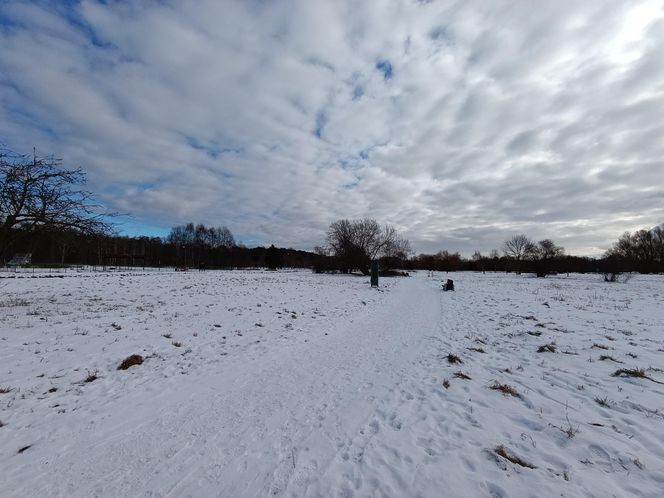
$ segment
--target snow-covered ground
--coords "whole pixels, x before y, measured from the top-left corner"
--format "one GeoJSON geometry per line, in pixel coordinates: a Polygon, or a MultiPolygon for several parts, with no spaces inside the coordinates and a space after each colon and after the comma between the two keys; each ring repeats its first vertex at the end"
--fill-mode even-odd
{"type": "Polygon", "coordinates": [[[312,274],[308,272],[212,271],[204,272],[68,273],[54,279],[0,273],[0,496],[8,496],[228,496],[457,496],[464,497],[505,496],[664,496],[664,356],[664,277],[636,276],[626,283],[605,283],[596,275],[551,276],[545,280],[516,275],[459,273],[381,280],[381,290],[371,289],[366,278],[312,274]],[[116,368],[130,354],[144,355],[145,361],[124,371],[116,368]],[[457,291],[440,292],[440,281],[453,277],[457,291]],[[513,388],[515,396],[490,388],[499,384],[513,388]],[[645,377],[611,376],[622,369],[645,377]],[[463,363],[449,363],[455,354],[463,363]]]}

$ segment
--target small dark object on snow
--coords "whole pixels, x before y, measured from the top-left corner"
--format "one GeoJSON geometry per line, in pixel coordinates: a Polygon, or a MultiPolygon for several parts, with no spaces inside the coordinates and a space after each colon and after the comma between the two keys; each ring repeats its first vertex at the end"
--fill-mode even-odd
{"type": "Polygon", "coordinates": [[[125,370],[135,365],[139,365],[143,363],[143,357],[140,355],[135,354],[128,357],[124,360],[122,362],[118,367],[118,370],[125,370]]]}
{"type": "Polygon", "coordinates": [[[455,354],[450,353],[447,355],[447,359],[450,364],[462,364],[463,362],[463,360],[455,354]]]}
{"type": "Polygon", "coordinates": [[[445,291],[454,291],[454,284],[453,280],[449,279],[447,279],[446,283],[443,284],[442,290],[445,291]]]}
{"type": "Polygon", "coordinates": [[[374,260],[371,263],[371,275],[370,279],[371,287],[378,287],[379,275],[379,266],[378,261],[374,260]]]}
{"type": "Polygon", "coordinates": [[[536,467],[520,458],[510,451],[503,445],[499,445],[493,450],[495,454],[507,460],[516,465],[518,465],[526,468],[535,469],[536,467]]]}

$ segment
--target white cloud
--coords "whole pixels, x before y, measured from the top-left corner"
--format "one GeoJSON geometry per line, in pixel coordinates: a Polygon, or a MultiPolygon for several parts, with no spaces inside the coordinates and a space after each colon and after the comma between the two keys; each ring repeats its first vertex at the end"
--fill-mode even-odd
{"type": "Polygon", "coordinates": [[[0,8],[0,142],[23,151],[35,145],[89,171],[91,187],[114,209],[132,212],[145,225],[166,227],[189,220],[228,225],[237,236],[309,249],[321,241],[326,226],[336,218],[369,216],[400,227],[418,250],[489,251],[514,232],[552,238],[578,253],[600,253],[622,232],[663,222],[664,114],[664,11],[662,2],[546,2],[467,2],[388,0],[365,2],[156,1],[64,3],[43,1],[30,3],[7,0],[0,8]]]}

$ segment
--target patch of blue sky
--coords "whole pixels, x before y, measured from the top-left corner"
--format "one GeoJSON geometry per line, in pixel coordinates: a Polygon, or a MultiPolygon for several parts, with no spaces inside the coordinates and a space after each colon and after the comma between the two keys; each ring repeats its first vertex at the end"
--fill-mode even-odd
{"type": "Polygon", "coordinates": [[[356,85],[353,89],[353,93],[352,98],[354,100],[359,100],[363,95],[364,97],[364,88],[360,85],[356,85]]]}
{"type": "Polygon", "coordinates": [[[393,66],[389,60],[384,59],[378,61],[375,66],[378,70],[382,72],[385,80],[391,80],[393,77],[393,66]]]}
{"type": "Polygon", "coordinates": [[[240,242],[249,248],[261,246],[265,246],[269,245],[264,242],[258,235],[254,234],[239,234],[239,236],[235,235],[236,237],[236,242],[240,242]]]}
{"type": "Polygon", "coordinates": [[[162,237],[166,237],[170,233],[170,228],[150,224],[142,221],[142,220],[125,217],[119,218],[111,218],[108,221],[114,224],[116,229],[121,235],[132,236],[162,237]]]}
{"type": "Polygon", "coordinates": [[[363,157],[362,152],[358,155],[350,155],[339,158],[336,162],[345,170],[355,170],[364,166],[368,155],[364,156],[363,157]]]}
{"type": "Polygon", "coordinates": [[[429,33],[431,38],[435,40],[445,39],[449,37],[449,35],[446,27],[442,26],[436,26],[429,33]]]}
{"type": "Polygon", "coordinates": [[[51,141],[56,141],[59,137],[58,133],[52,128],[32,115],[28,111],[12,105],[8,105],[5,109],[6,114],[10,119],[13,124],[40,134],[44,137],[51,141]]]}
{"type": "Polygon", "coordinates": [[[134,185],[123,183],[109,183],[104,186],[100,191],[101,195],[104,197],[118,197],[122,195],[126,192],[127,188],[134,185]]]}
{"type": "Polygon", "coordinates": [[[379,148],[387,146],[390,143],[388,139],[387,141],[383,142],[374,143],[374,144],[367,147],[359,152],[359,157],[364,160],[368,160],[372,151],[379,148]]]}
{"type": "Polygon", "coordinates": [[[430,38],[436,44],[440,46],[454,46],[454,39],[449,29],[445,26],[435,26],[429,33],[430,38]]]}
{"type": "MultiPolygon", "coordinates": [[[[81,14],[80,9],[81,0],[32,0],[30,3],[49,12],[55,13],[66,21],[75,29],[83,35],[94,47],[105,49],[114,49],[118,47],[101,38],[99,34],[85,19],[81,14]]],[[[25,23],[12,16],[9,10],[3,10],[3,3],[6,7],[10,7],[14,3],[18,4],[22,2],[3,1],[0,1],[0,26],[5,26],[17,28],[25,27],[25,23]]],[[[98,0],[102,3],[107,3],[102,0],[98,0]]]]}
{"type": "Polygon", "coordinates": [[[203,141],[191,136],[185,136],[185,139],[188,145],[193,148],[204,152],[213,159],[217,159],[224,154],[234,154],[238,155],[242,153],[242,149],[239,147],[226,146],[212,141],[203,141]]]}
{"type": "Polygon", "coordinates": [[[137,187],[143,191],[151,190],[151,189],[155,188],[156,184],[152,182],[140,182],[136,184],[137,187]]]}
{"type": "Polygon", "coordinates": [[[351,190],[360,183],[360,179],[356,177],[351,180],[343,184],[342,187],[345,190],[351,190]]]}

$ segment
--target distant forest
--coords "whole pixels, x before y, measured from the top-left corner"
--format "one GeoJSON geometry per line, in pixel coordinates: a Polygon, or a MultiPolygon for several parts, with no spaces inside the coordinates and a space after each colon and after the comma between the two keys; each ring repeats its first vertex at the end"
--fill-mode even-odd
{"type": "MultiPolygon", "coordinates": [[[[13,253],[32,253],[32,263],[47,265],[77,265],[155,267],[198,267],[202,264],[209,268],[310,268],[319,272],[342,272],[359,271],[343,255],[322,253],[319,247],[314,253],[290,248],[262,247],[248,248],[235,242],[216,244],[204,239],[193,237],[184,241],[173,239],[173,233],[180,233],[188,226],[200,232],[204,226],[190,224],[175,228],[168,237],[133,237],[85,233],[44,228],[24,232],[18,228],[13,247],[13,253]]],[[[529,256],[517,257],[505,246],[500,254],[497,250],[485,256],[477,252],[470,258],[443,250],[435,254],[421,254],[403,257],[389,256],[378,257],[382,269],[455,271],[489,271],[537,273],[543,269],[545,274],[574,272],[589,273],[594,272],[619,274],[625,272],[664,273],[664,257],[663,228],[644,230],[621,236],[618,242],[601,258],[581,257],[559,253],[547,260],[529,256]]]]}
{"type": "Polygon", "coordinates": [[[523,234],[515,235],[504,242],[503,247],[485,255],[477,252],[470,258],[443,250],[433,254],[414,255],[409,241],[390,225],[379,225],[374,219],[338,220],[329,225],[324,242],[312,252],[274,246],[249,248],[237,242],[227,226],[213,227],[191,223],[174,226],[167,237],[128,237],[114,234],[112,220],[118,214],[101,211],[90,193],[80,188],[86,181],[81,169],[65,170],[58,159],[21,155],[0,148],[0,265],[7,264],[15,253],[32,253],[32,265],[81,265],[135,267],[218,268],[281,267],[310,268],[318,272],[368,273],[371,261],[378,260],[382,270],[494,271],[527,272],[542,277],[552,273],[571,272],[602,272],[608,280],[623,272],[664,273],[664,225],[623,234],[601,258],[578,257],[566,254],[564,249],[549,239],[534,241],[523,234]]]}

